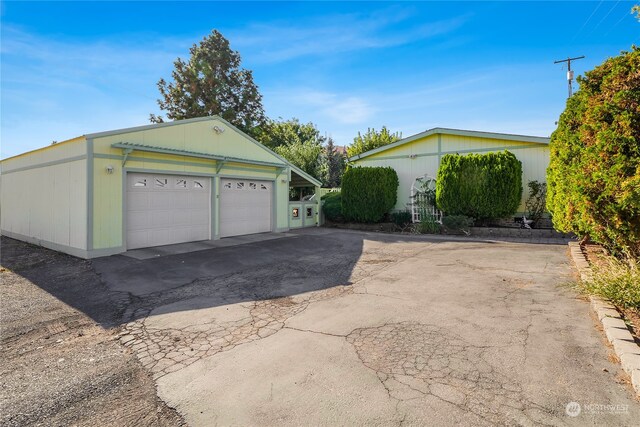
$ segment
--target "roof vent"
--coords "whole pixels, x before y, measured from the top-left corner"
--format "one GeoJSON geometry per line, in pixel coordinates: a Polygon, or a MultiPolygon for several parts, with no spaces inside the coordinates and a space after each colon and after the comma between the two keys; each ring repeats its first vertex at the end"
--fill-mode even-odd
{"type": "Polygon", "coordinates": [[[212,130],[218,134],[222,134],[223,133],[225,129],[224,128],[217,125],[214,125],[212,129],[214,129],[212,130]]]}

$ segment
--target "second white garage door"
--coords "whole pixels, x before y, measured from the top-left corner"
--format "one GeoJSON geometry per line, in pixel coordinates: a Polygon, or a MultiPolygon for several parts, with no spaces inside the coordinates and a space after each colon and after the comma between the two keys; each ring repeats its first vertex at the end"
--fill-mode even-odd
{"type": "Polygon", "coordinates": [[[220,198],[220,237],[226,237],[272,231],[273,183],[269,181],[230,179],[221,179],[220,198]]]}

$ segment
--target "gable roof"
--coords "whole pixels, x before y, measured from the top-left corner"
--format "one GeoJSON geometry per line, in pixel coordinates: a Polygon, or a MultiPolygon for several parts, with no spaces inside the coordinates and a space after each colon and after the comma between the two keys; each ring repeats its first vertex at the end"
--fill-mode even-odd
{"type": "Polygon", "coordinates": [[[225,120],[218,116],[214,115],[214,116],[199,117],[195,118],[176,120],[168,122],[156,123],[126,128],[123,128],[107,131],[92,133],[83,135],[84,138],[90,139],[121,134],[149,130],[159,128],[186,124],[196,122],[218,120],[222,121],[229,126],[233,126],[225,120]]]}
{"type": "Polygon", "coordinates": [[[361,159],[399,146],[404,145],[431,135],[440,134],[460,136],[474,137],[523,142],[536,143],[548,145],[551,138],[532,136],[478,131],[464,130],[445,128],[433,128],[417,134],[416,134],[387,145],[350,157],[348,160],[353,161],[361,159]]]}
{"type": "MultiPolygon", "coordinates": [[[[141,131],[165,127],[186,124],[196,122],[217,120],[223,123],[231,129],[262,149],[268,152],[280,160],[294,172],[319,188],[323,184],[319,180],[305,172],[290,162],[247,134],[243,132],[229,122],[217,115],[203,117],[185,119],[139,126],[87,134],[63,141],[51,146],[43,147],[30,151],[2,160],[2,162],[9,159],[56,146],[56,145],[77,140],[81,138],[90,139],[141,131]]],[[[256,165],[262,162],[255,161],[256,165]]]]}
{"type": "MultiPolygon", "coordinates": [[[[231,129],[262,149],[268,152],[283,162],[287,166],[291,168],[296,174],[302,177],[306,180],[319,187],[322,185],[321,181],[305,172],[252,137],[239,129],[228,121],[217,115],[201,117],[196,118],[177,120],[174,121],[120,129],[84,135],[88,139],[133,132],[141,131],[163,127],[190,123],[204,121],[210,121],[217,120],[223,123],[231,129]]],[[[257,161],[254,163],[258,164],[262,162],[257,161]]]]}

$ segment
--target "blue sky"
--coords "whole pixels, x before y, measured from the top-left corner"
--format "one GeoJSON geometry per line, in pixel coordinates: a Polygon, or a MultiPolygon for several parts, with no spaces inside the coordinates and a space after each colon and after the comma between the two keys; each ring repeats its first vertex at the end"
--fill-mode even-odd
{"type": "Polygon", "coordinates": [[[552,132],[566,101],[566,69],[552,61],[570,56],[586,55],[586,59],[574,63],[578,75],[635,44],[640,44],[640,24],[629,12],[634,2],[618,1],[571,2],[353,2],[255,2],[137,2],[2,2],[1,139],[0,156],[4,158],[82,134],[148,123],[149,113],[159,113],[156,82],[162,77],[169,78],[176,57],[188,58],[188,49],[215,28],[224,34],[242,57],[244,67],[253,70],[268,117],[297,118],[315,123],[322,133],[332,136],[339,145],[349,144],[358,131],[385,125],[408,136],[436,126],[546,136],[552,132]]]}

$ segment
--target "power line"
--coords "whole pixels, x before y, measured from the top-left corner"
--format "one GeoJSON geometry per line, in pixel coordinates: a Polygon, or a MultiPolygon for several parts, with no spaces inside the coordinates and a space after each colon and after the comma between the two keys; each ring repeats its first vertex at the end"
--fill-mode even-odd
{"type": "Polygon", "coordinates": [[[591,14],[576,33],[572,39],[571,42],[572,44],[580,33],[590,21],[602,4],[604,0],[601,0],[591,14]]]}
{"type": "Polygon", "coordinates": [[[605,35],[605,36],[609,34],[609,32],[620,24],[623,20],[628,19],[631,14],[632,16],[632,12],[630,11],[626,11],[624,15],[610,28],[609,29],[605,35]]]}
{"type": "Polygon", "coordinates": [[[590,34],[597,29],[600,25],[611,13],[617,6],[620,2],[622,0],[618,0],[611,8],[607,14],[600,20],[592,30],[590,33],[590,34]]]}
{"type": "Polygon", "coordinates": [[[568,97],[570,98],[572,95],[572,83],[573,77],[574,75],[572,70],[571,69],[571,61],[573,61],[585,58],[584,54],[583,56],[573,58],[569,57],[567,59],[554,61],[554,64],[560,63],[567,62],[568,68],[567,74],[568,86],[568,97]]]}

